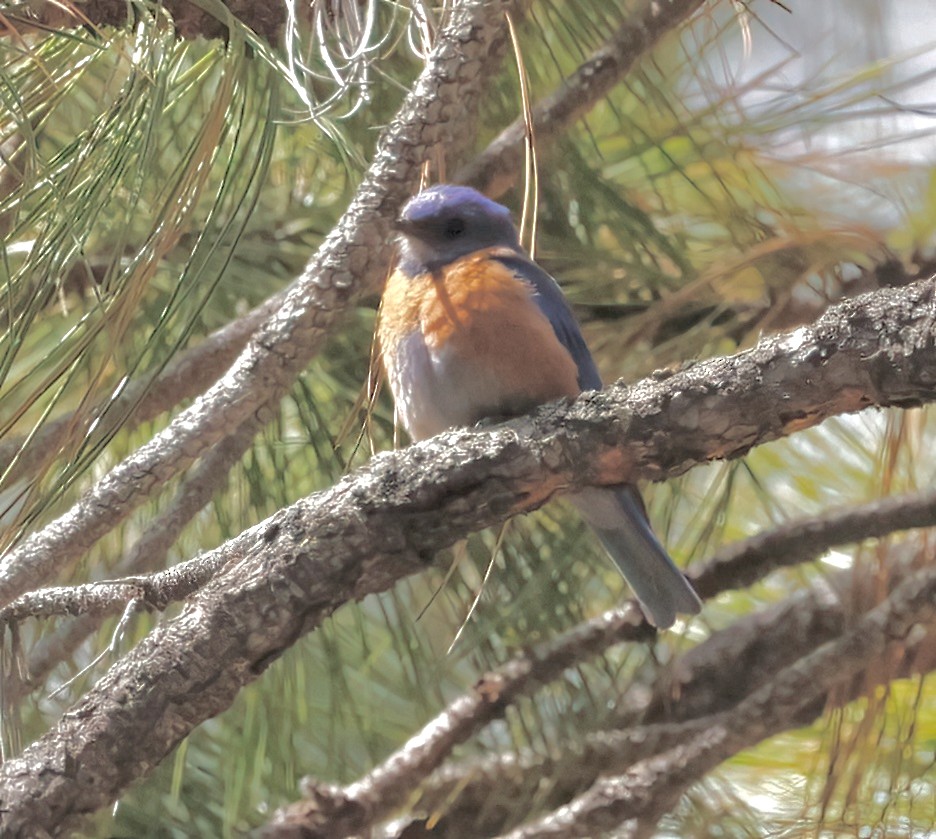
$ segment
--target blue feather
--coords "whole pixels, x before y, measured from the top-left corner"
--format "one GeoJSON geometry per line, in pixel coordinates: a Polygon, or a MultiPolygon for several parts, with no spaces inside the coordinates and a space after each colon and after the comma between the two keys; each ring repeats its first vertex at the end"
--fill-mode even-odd
{"type": "MultiPolygon", "coordinates": [[[[398,224],[401,234],[401,267],[410,274],[439,270],[468,254],[497,248],[502,252],[492,256],[532,289],[532,299],[548,320],[556,336],[576,365],[578,384],[581,390],[599,390],[602,386],[600,375],[571,310],[556,281],[523,252],[507,208],[466,187],[442,185],[423,191],[404,206],[398,224]]],[[[652,532],[638,490],[627,483],[612,487],[586,488],[569,498],[592,528],[636,594],[651,621],[661,629],[671,626],[677,613],[697,614],[701,605],[694,591],[652,532]]],[[[438,410],[432,407],[422,410],[435,421],[438,410]]],[[[402,393],[403,402],[412,401],[412,393],[402,393]]],[[[475,398],[464,389],[460,397],[475,398]]],[[[451,398],[444,407],[451,408],[451,398]]]]}
{"type": "MultiPolygon", "coordinates": [[[[691,586],[672,560],[651,529],[640,494],[633,485],[624,484],[607,488],[590,488],[570,496],[570,500],[597,534],[605,549],[632,588],[653,623],[661,629],[672,625],[678,613],[696,614],[700,611],[701,603],[691,586]]],[[[499,256],[499,261],[532,286],[535,301],[552,326],[557,337],[576,363],[581,390],[599,390],[602,386],[601,377],[572,311],[557,282],[546,272],[520,252],[515,256],[499,256]]]]}
{"type": "Polygon", "coordinates": [[[579,386],[583,390],[600,390],[603,386],[598,370],[571,309],[557,282],[540,267],[522,254],[516,256],[498,257],[499,261],[532,286],[534,290],[534,300],[551,324],[559,340],[570,354],[577,365],[579,386]]]}

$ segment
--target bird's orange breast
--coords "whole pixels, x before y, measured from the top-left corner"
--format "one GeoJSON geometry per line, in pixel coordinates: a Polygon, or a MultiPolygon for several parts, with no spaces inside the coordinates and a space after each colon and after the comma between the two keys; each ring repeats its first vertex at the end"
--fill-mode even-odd
{"type": "Polygon", "coordinates": [[[531,304],[530,289],[501,263],[488,257],[489,251],[466,256],[434,273],[425,273],[411,278],[397,271],[390,277],[384,294],[382,320],[383,331],[388,336],[397,335],[402,336],[417,328],[421,330],[430,346],[440,348],[452,340],[458,340],[471,330],[484,329],[493,319],[501,320],[512,312],[522,314],[531,304]]]}
{"type": "MultiPolygon", "coordinates": [[[[471,401],[478,406],[475,417],[462,417],[467,423],[489,415],[523,412],[542,402],[579,393],[576,365],[533,298],[532,287],[495,258],[500,248],[470,254],[435,272],[407,278],[399,269],[387,283],[377,335],[388,367],[392,367],[392,355],[402,340],[419,330],[431,356],[435,359],[434,373],[451,381],[452,399],[462,401],[466,393],[473,394],[471,401]]],[[[443,381],[432,384],[436,392],[444,392],[443,381]]]]}

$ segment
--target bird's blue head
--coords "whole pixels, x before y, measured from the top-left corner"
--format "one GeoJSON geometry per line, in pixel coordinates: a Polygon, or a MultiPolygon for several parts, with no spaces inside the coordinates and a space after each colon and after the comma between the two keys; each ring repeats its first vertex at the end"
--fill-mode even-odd
{"type": "Polygon", "coordinates": [[[404,205],[396,226],[401,233],[401,262],[404,268],[417,272],[421,270],[434,270],[476,250],[502,245],[519,251],[519,238],[508,209],[466,186],[438,185],[422,191],[404,205]]]}

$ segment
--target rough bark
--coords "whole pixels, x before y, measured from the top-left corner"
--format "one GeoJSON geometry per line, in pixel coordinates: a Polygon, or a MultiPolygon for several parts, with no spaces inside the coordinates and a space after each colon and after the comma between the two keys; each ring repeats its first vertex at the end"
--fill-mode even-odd
{"type": "Polygon", "coordinates": [[[453,12],[429,63],[384,136],[366,178],[349,209],[286,294],[281,306],[255,333],[228,372],[166,428],[96,483],[69,511],[16,546],[0,561],[0,604],[47,581],[60,570],[69,566],[162,486],[192,464],[206,450],[251,421],[259,429],[349,305],[364,294],[378,290],[391,254],[389,221],[416,185],[421,165],[435,146],[446,141],[462,121],[470,118],[493,59],[504,44],[503,10],[511,4],[505,3],[466,2],[453,12]]]}
{"type": "MultiPolygon", "coordinates": [[[[36,28],[42,31],[75,29],[81,27],[94,31],[102,27],[125,27],[133,25],[134,10],[140,8],[119,0],[87,0],[75,4],[39,0],[24,5],[22,9],[6,12],[0,26],[0,36],[24,33],[36,28]]],[[[162,5],[171,17],[180,38],[189,39],[201,37],[211,39],[228,39],[228,26],[221,17],[210,13],[202,4],[188,0],[164,0],[162,5]]],[[[286,20],[286,8],[284,3],[256,3],[249,0],[222,0],[230,14],[271,44],[278,45],[286,20]]]]}
{"type": "Polygon", "coordinates": [[[541,504],[557,491],[637,477],[659,478],[682,473],[696,463],[743,454],[754,445],[814,424],[829,416],[874,405],[915,405],[936,398],[936,349],[933,325],[935,281],[929,280],[898,290],[886,290],[851,300],[829,310],[814,326],[765,340],[750,351],[693,365],[684,370],[582,397],[571,405],[549,405],[532,416],[489,431],[454,431],[399,452],[383,454],[327,491],[298,502],[226,544],[211,556],[225,567],[176,618],[161,625],[120,661],[46,735],[0,769],[0,832],[11,836],[64,831],[79,816],[112,802],[125,786],[150,771],[194,726],[225,709],[242,686],[254,679],[299,636],[311,630],[343,603],[383,590],[422,567],[430,555],[474,531],[541,504]]]}

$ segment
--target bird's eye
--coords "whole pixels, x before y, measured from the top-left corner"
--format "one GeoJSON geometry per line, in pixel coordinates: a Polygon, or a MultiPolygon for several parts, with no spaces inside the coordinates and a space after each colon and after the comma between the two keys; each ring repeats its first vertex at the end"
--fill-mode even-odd
{"type": "Polygon", "coordinates": [[[459,237],[464,234],[466,226],[464,219],[456,217],[448,220],[445,225],[444,232],[445,236],[450,239],[454,239],[459,237]]]}

